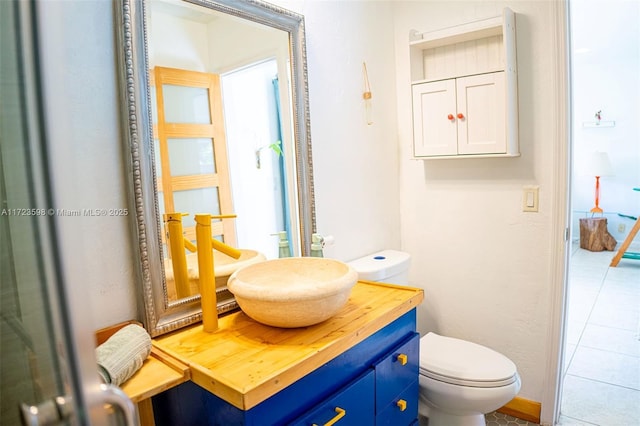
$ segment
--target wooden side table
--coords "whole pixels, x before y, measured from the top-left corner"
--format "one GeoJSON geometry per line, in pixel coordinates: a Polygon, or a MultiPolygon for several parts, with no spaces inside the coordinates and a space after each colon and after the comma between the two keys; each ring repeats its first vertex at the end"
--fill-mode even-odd
{"type": "Polygon", "coordinates": [[[593,217],[591,218],[583,218],[579,219],[580,225],[580,247],[590,251],[602,251],[604,250],[613,251],[617,243],[614,237],[608,232],[607,225],[607,219],[603,217],[593,217]]]}

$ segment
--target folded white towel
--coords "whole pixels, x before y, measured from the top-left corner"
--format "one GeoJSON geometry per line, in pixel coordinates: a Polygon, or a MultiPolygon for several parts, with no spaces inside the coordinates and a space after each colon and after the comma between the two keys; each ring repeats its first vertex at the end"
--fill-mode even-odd
{"type": "Polygon", "coordinates": [[[96,348],[96,354],[99,372],[105,383],[112,384],[119,386],[132,376],[137,370],[141,368],[145,359],[149,356],[151,349],[151,338],[144,328],[135,324],[131,324],[124,327],[114,334],[104,343],[96,348]]]}

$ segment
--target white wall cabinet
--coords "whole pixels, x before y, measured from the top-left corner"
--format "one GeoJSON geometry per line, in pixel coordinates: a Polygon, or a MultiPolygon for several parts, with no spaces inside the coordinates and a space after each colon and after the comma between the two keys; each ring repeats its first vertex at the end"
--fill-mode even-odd
{"type": "Polygon", "coordinates": [[[438,158],[491,157],[519,157],[518,134],[517,78],[515,43],[515,14],[509,9],[505,9],[502,16],[429,33],[412,32],[410,45],[413,113],[414,157],[419,159],[438,158]]]}
{"type": "Polygon", "coordinates": [[[416,157],[489,154],[503,154],[507,152],[506,139],[505,108],[505,87],[504,72],[496,72],[440,81],[417,84],[413,86],[414,153],[416,157]]]}

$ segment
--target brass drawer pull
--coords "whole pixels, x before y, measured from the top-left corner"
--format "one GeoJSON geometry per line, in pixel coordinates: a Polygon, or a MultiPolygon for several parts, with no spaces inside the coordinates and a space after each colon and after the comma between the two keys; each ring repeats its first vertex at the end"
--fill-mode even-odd
{"type": "Polygon", "coordinates": [[[405,411],[407,407],[407,401],[402,399],[399,399],[396,404],[400,410],[401,411],[405,411]]]}
{"type": "MultiPolygon", "coordinates": [[[[346,415],[346,410],[336,406],[335,411],[338,414],[328,422],[323,425],[326,426],[331,426],[338,422],[340,419],[346,415]]],[[[313,426],[318,426],[318,425],[314,423],[313,426]]]]}
{"type": "Polygon", "coordinates": [[[403,365],[403,366],[407,364],[408,360],[408,358],[406,354],[400,354],[395,358],[401,363],[399,364],[403,365]]]}

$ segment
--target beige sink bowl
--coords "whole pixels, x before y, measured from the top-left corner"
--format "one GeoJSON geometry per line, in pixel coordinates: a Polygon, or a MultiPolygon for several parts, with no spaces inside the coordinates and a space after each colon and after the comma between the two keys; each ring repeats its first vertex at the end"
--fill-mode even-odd
{"type": "Polygon", "coordinates": [[[335,315],[347,302],[352,288],[357,281],[357,272],[350,266],[337,260],[311,257],[296,257],[290,258],[276,259],[250,265],[236,271],[228,280],[228,288],[234,295],[240,307],[248,316],[261,323],[273,326],[287,328],[303,327],[319,323],[335,315]]]}

